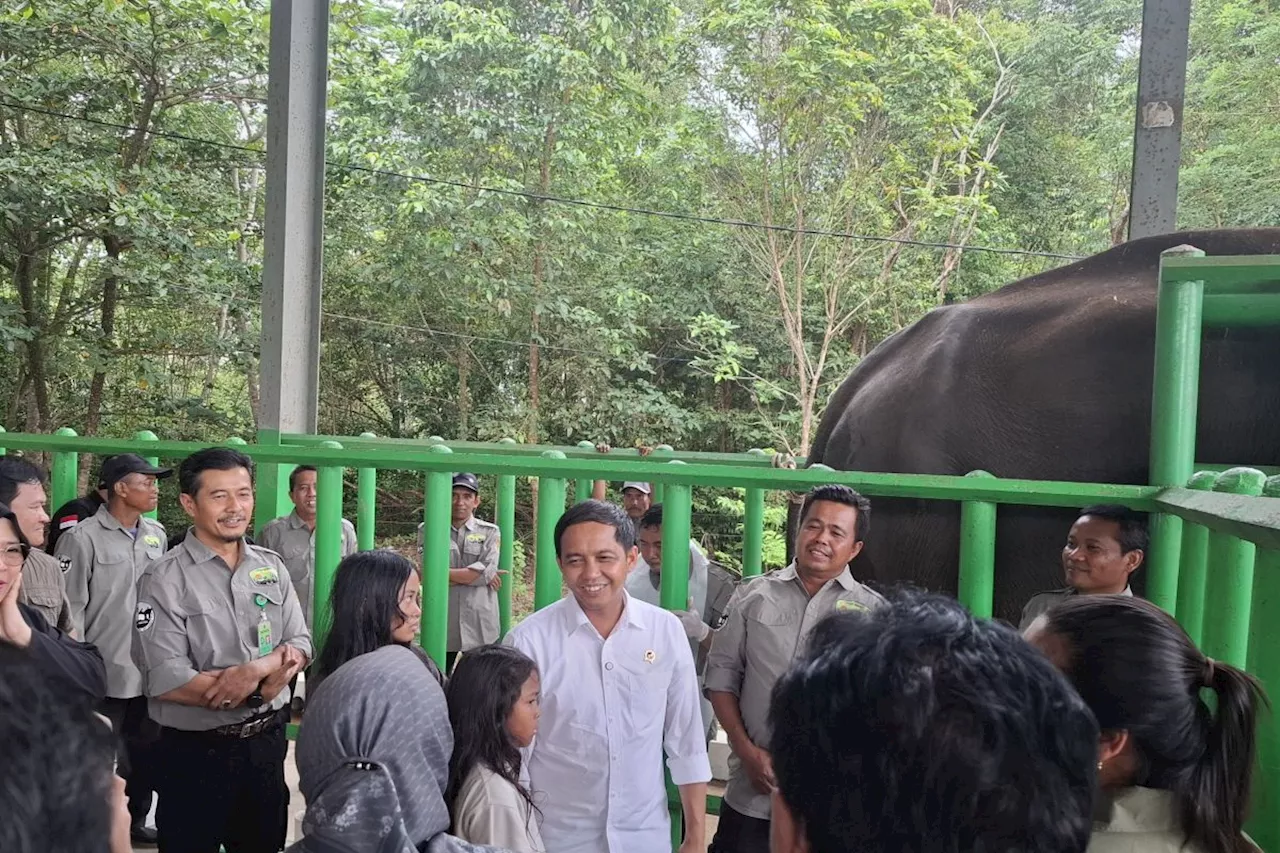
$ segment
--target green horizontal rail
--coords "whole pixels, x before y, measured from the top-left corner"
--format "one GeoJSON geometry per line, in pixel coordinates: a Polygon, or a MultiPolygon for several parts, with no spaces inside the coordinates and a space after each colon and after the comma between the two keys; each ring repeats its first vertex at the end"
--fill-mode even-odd
{"type": "Polygon", "coordinates": [[[1263,548],[1280,549],[1280,498],[1237,495],[1220,492],[1208,492],[1179,487],[1166,489],[1157,496],[1156,503],[1163,511],[1178,515],[1184,519],[1253,543],[1263,548]]]}
{"type": "MultiPolygon", "coordinates": [[[[538,476],[568,480],[591,477],[615,480],[659,480],[682,485],[795,490],[800,492],[825,483],[845,484],[871,496],[945,500],[968,500],[1025,505],[1075,507],[1101,502],[1121,503],[1140,511],[1153,511],[1158,488],[1149,486],[1101,484],[953,476],[835,471],[824,467],[791,470],[745,465],[693,463],[672,465],[670,459],[612,460],[607,457],[514,459],[509,456],[460,452],[437,455],[424,450],[331,448],[249,444],[236,447],[259,462],[428,471],[468,471],[478,474],[538,476]]],[[[10,433],[3,438],[8,447],[21,450],[108,453],[136,452],[140,443],[133,440],[10,433]]],[[[206,443],[161,441],[146,443],[149,455],[170,459],[184,457],[205,447],[206,443]]]]}
{"type": "Polygon", "coordinates": [[[1241,255],[1237,256],[1172,257],[1167,255],[1161,259],[1161,274],[1164,282],[1204,281],[1206,295],[1241,294],[1274,292],[1280,289],[1280,255],[1241,255]]]}
{"type": "Polygon", "coordinates": [[[1260,471],[1269,476],[1280,475],[1280,466],[1273,466],[1249,464],[1225,464],[1196,462],[1193,469],[1197,472],[1203,472],[1220,473],[1235,468],[1247,467],[1260,471]]]}
{"type": "Polygon", "coordinates": [[[1230,327],[1246,327],[1269,326],[1280,323],[1280,293],[1205,295],[1203,299],[1203,310],[1202,321],[1205,326],[1230,327]]]}

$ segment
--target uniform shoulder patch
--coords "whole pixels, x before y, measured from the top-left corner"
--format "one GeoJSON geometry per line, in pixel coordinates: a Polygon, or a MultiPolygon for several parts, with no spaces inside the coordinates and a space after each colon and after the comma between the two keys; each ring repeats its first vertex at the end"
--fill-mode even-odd
{"type": "Polygon", "coordinates": [[[154,624],[154,611],[153,607],[149,602],[143,601],[139,601],[135,610],[135,629],[141,632],[148,630],[154,624]]]}
{"type": "Polygon", "coordinates": [[[59,555],[57,558],[60,571],[64,574],[68,572],[70,567],[71,567],[72,561],[71,557],[67,555],[59,555]]]}

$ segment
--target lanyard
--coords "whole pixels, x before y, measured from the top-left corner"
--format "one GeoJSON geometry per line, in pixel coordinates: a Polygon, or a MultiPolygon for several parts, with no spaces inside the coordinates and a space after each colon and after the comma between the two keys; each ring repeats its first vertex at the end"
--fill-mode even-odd
{"type": "Polygon", "coordinates": [[[259,617],[257,627],[258,657],[265,657],[273,653],[272,631],[271,624],[266,612],[267,598],[261,594],[255,594],[254,603],[259,607],[259,617]]]}

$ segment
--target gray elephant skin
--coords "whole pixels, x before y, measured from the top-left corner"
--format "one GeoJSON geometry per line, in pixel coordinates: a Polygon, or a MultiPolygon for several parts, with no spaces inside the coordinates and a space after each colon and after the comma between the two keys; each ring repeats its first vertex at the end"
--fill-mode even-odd
{"type": "MultiPolygon", "coordinates": [[[[1031,277],[963,303],[940,307],[878,345],[840,386],[824,412],[809,460],[843,470],[961,475],[981,469],[999,477],[1132,484],[1148,483],[1157,276],[1161,251],[1187,243],[1212,255],[1280,253],[1280,228],[1183,232],[1133,241],[1078,262],[1031,277]]],[[[1196,459],[1202,463],[1280,464],[1280,328],[1207,328],[1203,334],[1196,459]]],[[[871,533],[863,553],[852,565],[855,575],[882,588],[904,583],[955,594],[957,585],[960,504],[952,502],[874,498],[871,533]]],[[[1033,593],[1064,586],[1059,552],[1075,511],[1002,505],[998,509],[995,616],[1013,620],[1033,593]]],[[[1134,575],[1135,592],[1142,593],[1141,569],[1134,575]]]]}

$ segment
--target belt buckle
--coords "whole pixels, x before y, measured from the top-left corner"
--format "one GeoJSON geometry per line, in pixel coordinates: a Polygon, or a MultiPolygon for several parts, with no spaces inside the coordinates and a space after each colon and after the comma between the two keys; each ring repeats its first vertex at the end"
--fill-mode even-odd
{"type": "Polygon", "coordinates": [[[240,736],[243,739],[251,737],[263,730],[263,724],[265,717],[247,722],[241,729],[240,736]]]}

